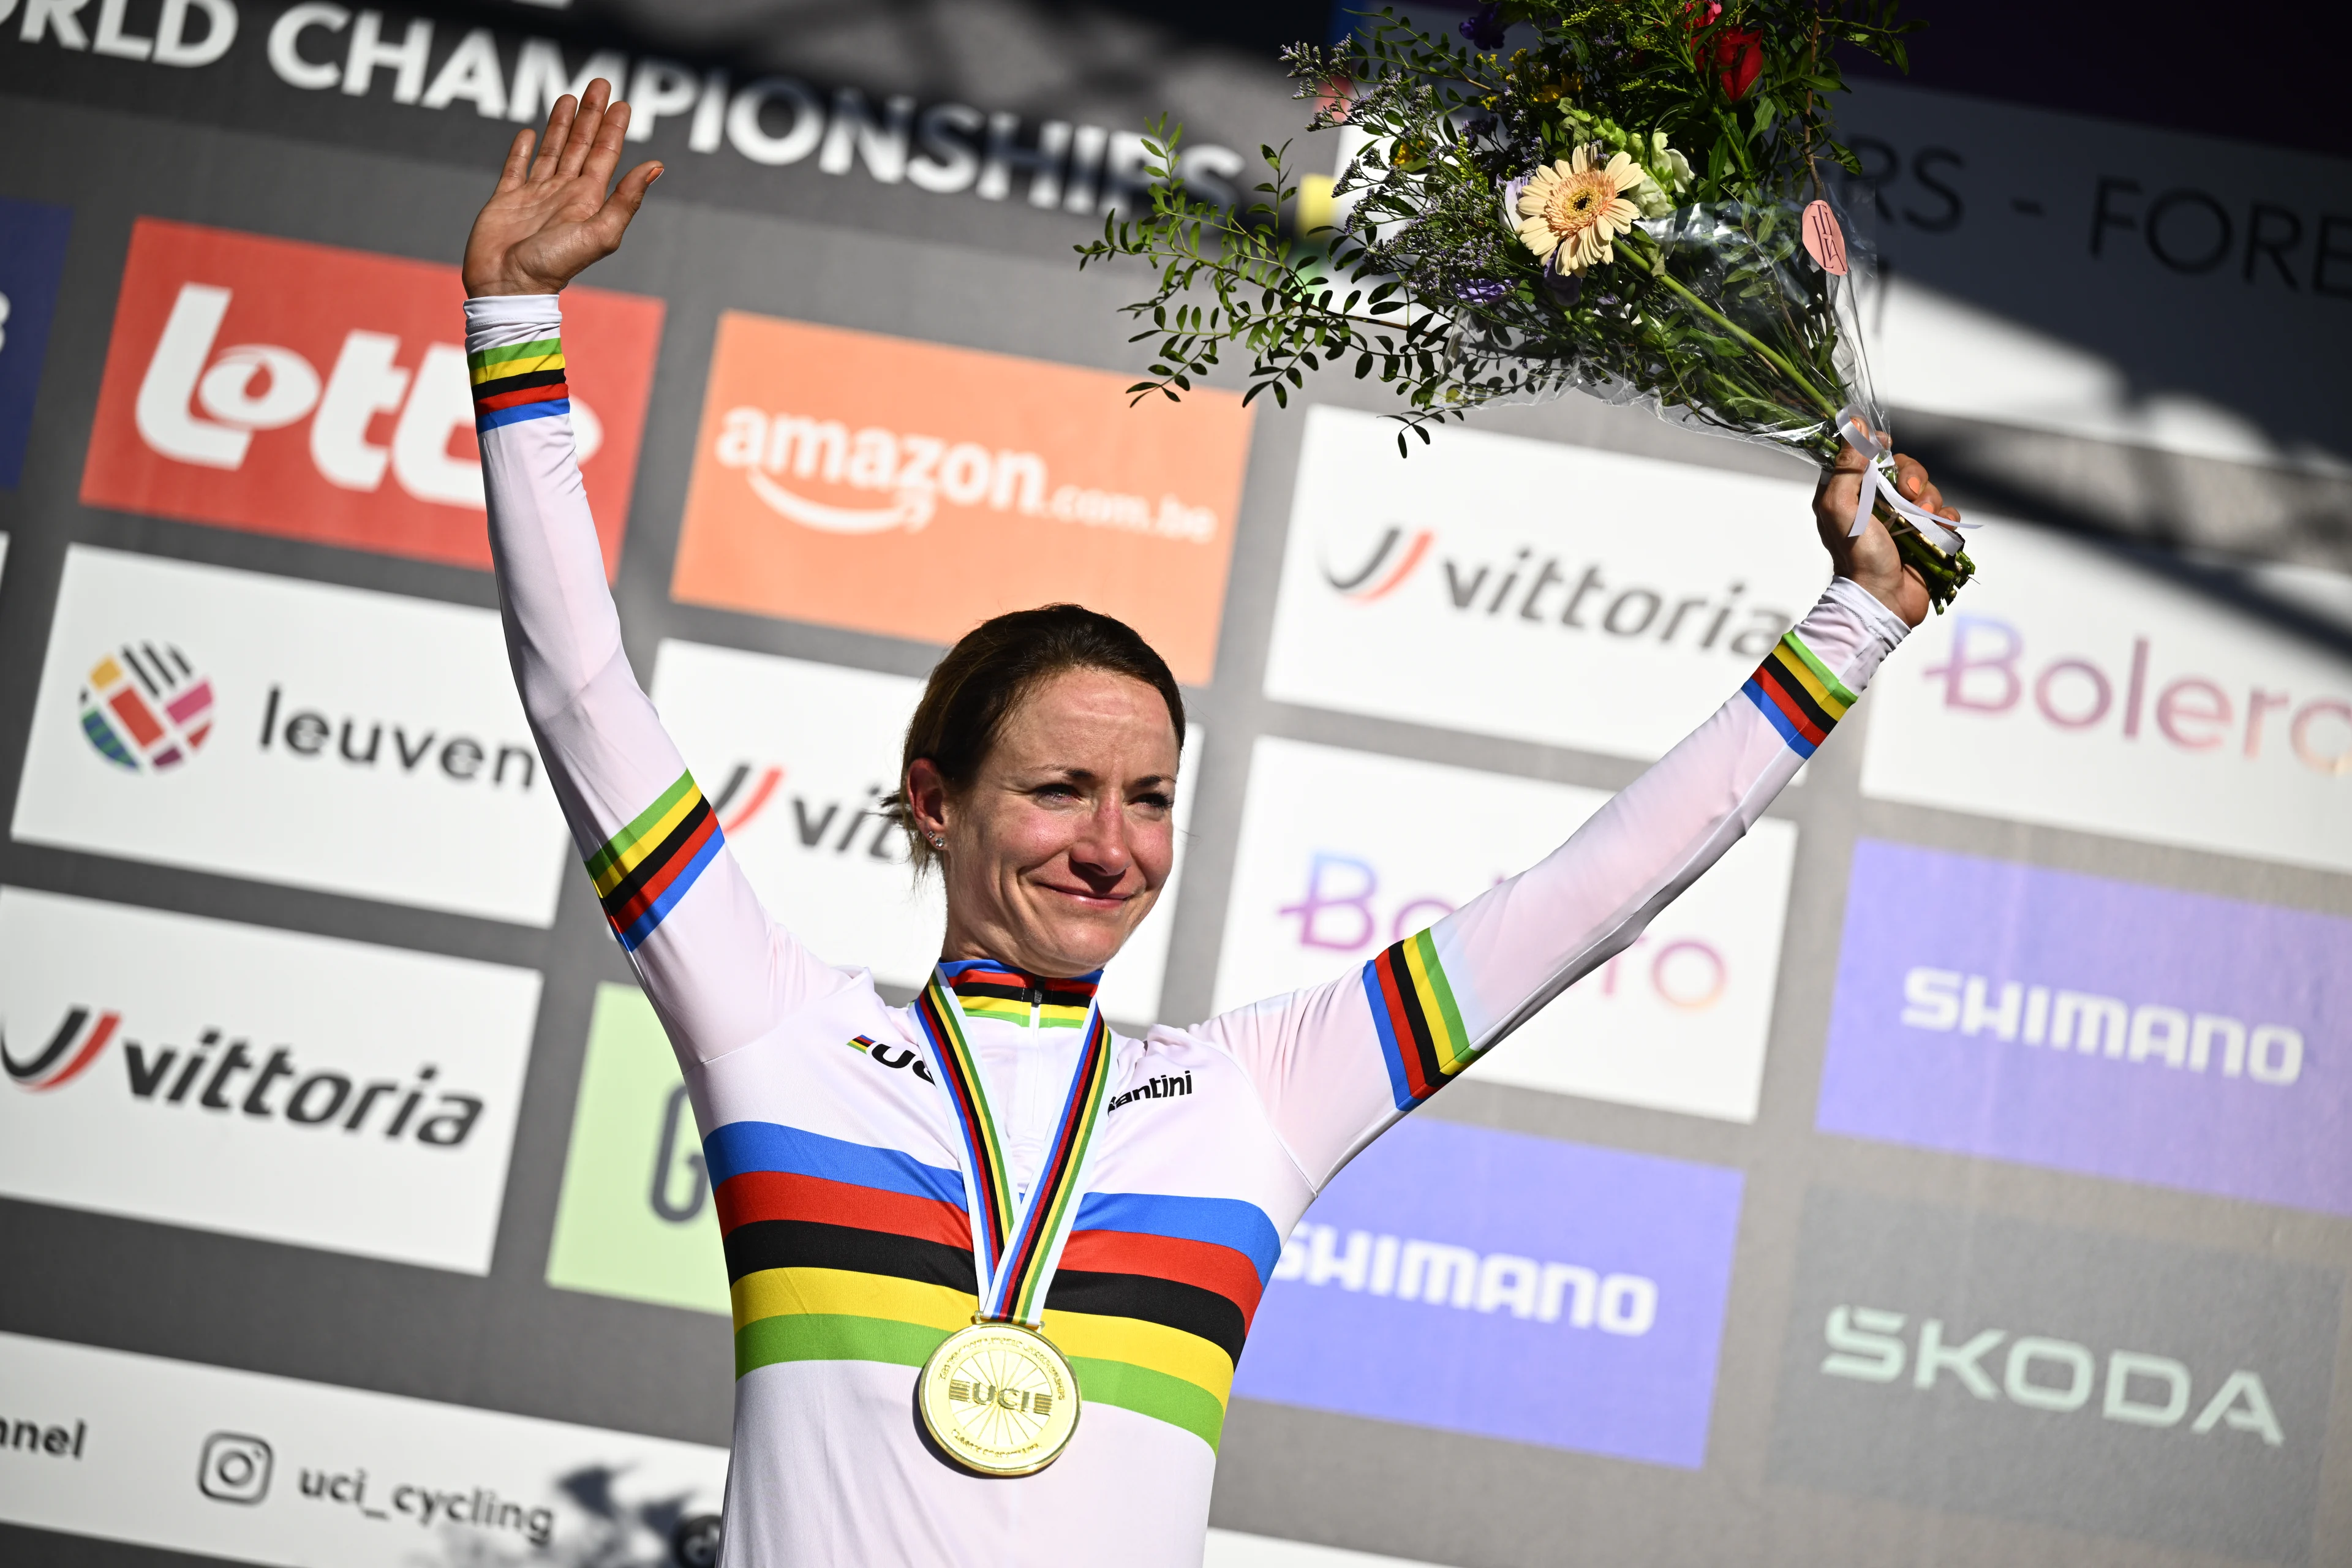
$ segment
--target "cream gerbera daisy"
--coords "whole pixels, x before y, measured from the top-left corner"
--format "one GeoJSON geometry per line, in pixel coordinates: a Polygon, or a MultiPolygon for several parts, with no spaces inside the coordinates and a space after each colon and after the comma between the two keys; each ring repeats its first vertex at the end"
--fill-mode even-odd
{"type": "Polygon", "coordinates": [[[1575,274],[1599,263],[1613,262],[1612,237],[1630,229],[1641,212],[1625,195],[1644,183],[1648,176],[1626,153],[1617,153],[1602,167],[1596,163],[1592,147],[1578,147],[1570,157],[1534,172],[1517,200],[1517,235],[1534,254],[1549,261],[1556,272],[1575,274]]]}

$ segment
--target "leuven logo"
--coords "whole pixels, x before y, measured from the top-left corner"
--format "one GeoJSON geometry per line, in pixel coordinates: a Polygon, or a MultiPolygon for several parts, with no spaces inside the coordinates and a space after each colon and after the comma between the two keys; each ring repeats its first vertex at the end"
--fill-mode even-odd
{"type": "Polygon", "coordinates": [[[91,745],[110,762],[133,773],[165,770],[180,764],[203,745],[212,730],[215,696],[211,684],[177,647],[168,643],[127,644],[101,657],[91,668],[79,694],[79,722],[91,745]]]}

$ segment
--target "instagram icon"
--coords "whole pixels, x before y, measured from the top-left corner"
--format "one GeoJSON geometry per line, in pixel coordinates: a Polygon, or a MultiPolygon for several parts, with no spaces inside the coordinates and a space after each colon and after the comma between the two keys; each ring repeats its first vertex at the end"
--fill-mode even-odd
{"type": "Polygon", "coordinates": [[[257,1504],[266,1497],[272,1474],[273,1454],[269,1444],[257,1436],[217,1431],[204,1440],[196,1482],[202,1494],[219,1501],[242,1504],[257,1504]]]}

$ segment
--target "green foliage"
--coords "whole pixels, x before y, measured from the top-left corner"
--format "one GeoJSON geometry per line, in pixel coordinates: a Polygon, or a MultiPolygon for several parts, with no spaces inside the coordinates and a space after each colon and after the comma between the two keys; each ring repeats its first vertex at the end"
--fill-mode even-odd
{"type": "Polygon", "coordinates": [[[1318,100],[1311,130],[1349,125],[1368,140],[1330,195],[1353,203],[1337,232],[1292,233],[1303,184],[1285,147],[1261,149],[1274,177],[1231,212],[1191,197],[1171,177],[1181,130],[1155,124],[1149,138],[1151,211],[1107,219],[1101,238],[1078,249],[1082,263],[1143,258],[1159,276],[1154,295],[1127,307],[1157,353],[1133,395],[1177,397],[1232,356],[1244,361],[1245,401],[1266,394],[1284,405],[1307,374],[1336,364],[1393,387],[1404,402],[1399,441],[1486,404],[1580,390],[1832,458],[1853,355],[1839,335],[1837,284],[1804,255],[1797,219],[1805,201],[1827,195],[1823,163],[1859,167],[1830,133],[1828,100],[1843,88],[1832,47],[1847,43],[1902,67],[1908,30],[1888,0],[1508,0],[1489,19],[1532,27],[1535,44],[1505,56],[1423,34],[1389,10],[1341,45],[1284,51],[1300,98],[1318,100]],[[1519,237],[1505,200],[1512,182],[1582,148],[1631,156],[1650,179],[1628,194],[1643,216],[1605,260],[1573,277],[1549,269],[1519,237]]]}

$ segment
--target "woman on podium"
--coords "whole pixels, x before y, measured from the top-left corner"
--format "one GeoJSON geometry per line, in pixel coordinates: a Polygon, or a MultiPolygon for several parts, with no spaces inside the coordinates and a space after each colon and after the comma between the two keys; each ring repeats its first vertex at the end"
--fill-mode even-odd
{"type": "MultiPolygon", "coordinates": [[[[1927,606],[1881,525],[1847,539],[1859,479],[1851,452],[1814,507],[1835,574],[1817,604],[1719,710],[1540,863],[1325,985],[1134,1039],[1108,1029],[1093,999],[1098,974],[1150,911],[1170,869],[1183,698],[1163,662],[1124,624],[1069,605],[1005,615],[970,632],[933,670],[908,734],[896,814],[917,866],[944,877],[948,913],[936,972],[910,1006],[889,1005],[867,974],[821,963],[763,910],[626,660],[574,454],[561,331],[561,288],[618,245],[659,168],[642,163],[609,192],[629,114],[602,80],[556,106],[538,146],[522,132],[466,247],[467,343],[502,609],[520,694],[595,889],[674,1045],[696,1108],[732,1283],[738,1391],[722,1560],[730,1565],[1198,1563],[1232,1373],[1286,1235],[1348,1160],[1580,977],[1624,948],[1758,818],[1927,606]],[[876,1052],[912,1053],[922,1072],[881,1070],[876,1052]]],[[[1904,462],[1906,493],[1942,510],[1920,468],[1904,462]]]]}

